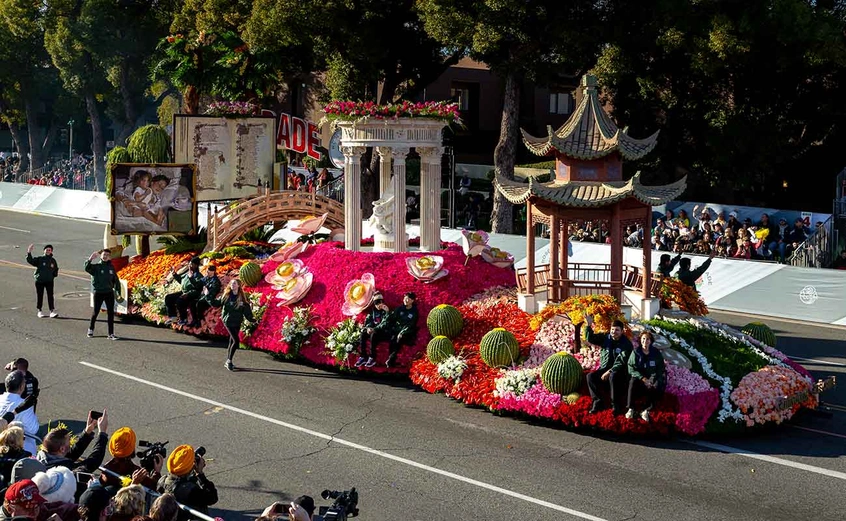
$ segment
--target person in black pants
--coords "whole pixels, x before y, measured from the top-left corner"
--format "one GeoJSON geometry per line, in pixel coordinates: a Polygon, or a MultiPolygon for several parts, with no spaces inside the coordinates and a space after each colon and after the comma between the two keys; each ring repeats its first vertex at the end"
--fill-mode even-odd
{"type": "Polygon", "coordinates": [[[43,248],[44,256],[32,257],[32,252],[34,245],[30,244],[27,250],[27,255],[26,259],[29,264],[37,268],[34,274],[37,299],[37,315],[40,319],[46,316],[42,311],[43,301],[43,296],[46,289],[50,318],[54,318],[58,316],[54,304],[54,280],[58,275],[58,266],[56,261],[53,257],[53,246],[48,244],[43,248]]]}
{"type": "Polygon", "coordinates": [[[416,339],[417,329],[417,322],[419,317],[419,313],[416,304],[416,295],[412,292],[407,292],[403,298],[403,305],[395,309],[391,314],[385,327],[389,334],[389,355],[386,362],[386,367],[390,368],[394,366],[397,355],[403,345],[413,345],[416,339]]]}
{"type": "Polygon", "coordinates": [[[120,292],[120,282],[115,269],[110,260],[110,250],[104,249],[98,252],[93,252],[89,258],[84,264],[85,271],[91,275],[91,282],[94,300],[94,309],[90,320],[90,324],[87,334],[89,338],[93,337],[95,324],[102,305],[105,303],[107,311],[108,339],[118,340],[114,333],[114,307],[116,299],[115,291],[120,292]],[[96,264],[92,261],[99,255],[101,262],[96,264]]]}
{"type": "Polygon", "coordinates": [[[388,340],[390,335],[386,332],[385,327],[388,323],[387,319],[390,313],[388,306],[384,302],[381,293],[375,293],[373,297],[373,307],[366,318],[360,340],[360,356],[355,365],[357,367],[365,367],[370,368],[376,365],[376,347],[381,341],[388,340]],[[370,343],[370,356],[366,357],[368,340],[370,343]]]}
{"type": "Polygon", "coordinates": [[[637,414],[634,406],[640,395],[645,398],[645,408],[641,411],[640,416],[644,421],[649,422],[649,412],[657,403],[660,399],[666,386],[666,371],[664,358],[660,351],[653,346],[654,338],[651,332],[645,331],[640,335],[640,348],[633,350],[627,361],[618,358],[617,364],[627,364],[630,377],[628,388],[628,397],[626,418],[633,419],[637,414]]]}
{"type": "Polygon", "coordinates": [[[197,299],[200,297],[203,286],[202,279],[199,269],[200,261],[198,257],[194,257],[189,263],[187,273],[181,275],[177,273],[171,268],[171,275],[176,281],[181,283],[181,290],[167,295],[166,294],[165,301],[168,317],[166,324],[170,324],[177,320],[177,311],[179,316],[179,320],[178,325],[183,326],[188,324],[188,309],[193,306],[197,299]]]}
{"type": "Polygon", "coordinates": [[[194,303],[192,310],[192,323],[190,327],[196,328],[201,326],[202,320],[207,310],[213,305],[213,301],[218,295],[222,288],[222,284],[216,273],[216,266],[210,263],[207,268],[207,275],[201,279],[202,290],[202,294],[194,303]]]}
{"type": "Polygon", "coordinates": [[[235,352],[240,344],[240,331],[242,323],[245,319],[251,322],[255,322],[249,301],[241,286],[240,280],[232,279],[220,298],[212,299],[212,305],[221,308],[221,318],[229,335],[229,341],[227,351],[227,357],[224,367],[230,371],[234,371],[235,367],[232,360],[235,352]]]}
{"type": "Polygon", "coordinates": [[[591,414],[596,413],[603,409],[601,394],[603,387],[608,386],[614,414],[622,414],[621,399],[624,395],[624,387],[628,380],[628,375],[625,364],[633,348],[631,341],[623,335],[624,324],[618,319],[613,322],[609,334],[594,334],[591,327],[592,318],[586,313],[587,330],[587,342],[601,347],[600,360],[600,368],[587,374],[587,380],[589,391],[592,399],[591,414]],[[619,358],[623,360],[623,366],[617,365],[615,371],[615,364],[619,358]]]}

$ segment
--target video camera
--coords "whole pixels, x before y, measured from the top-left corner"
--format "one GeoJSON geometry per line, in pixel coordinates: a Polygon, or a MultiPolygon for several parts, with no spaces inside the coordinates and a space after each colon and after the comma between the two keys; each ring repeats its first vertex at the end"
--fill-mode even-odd
{"type": "Polygon", "coordinates": [[[359,516],[359,509],[357,508],[359,497],[354,487],[347,491],[337,491],[325,490],[321,493],[321,497],[325,500],[334,499],[334,503],[330,507],[321,506],[319,511],[320,517],[315,516],[315,520],[320,519],[324,521],[345,521],[349,518],[359,516]]]}
{"type": "Polygon", "coordinates": [[[137,452],[136,456],[140,459],[140,466],[146,470],[151,474],[154,472],[155,462],[155,456],[157,455],[165,459],[167,458],[167,451],[166,447],[169,442],[152,442],[141,440],[138,443],[140,447],[145,447],[146,450],[137,452]]]}

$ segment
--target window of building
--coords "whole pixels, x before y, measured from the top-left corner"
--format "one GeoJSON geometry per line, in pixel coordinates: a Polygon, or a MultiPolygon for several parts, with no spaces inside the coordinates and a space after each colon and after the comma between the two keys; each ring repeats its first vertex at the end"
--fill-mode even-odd
{"type": "Polygon", "coordinates": [[[470,89],[465,87],[452,87],[451,90],[451,97],[458,105],[458,110],[465,112],[469,110],[470,100],[470,89]]]}
{"type": "Polygon", "coordinates": [[[567,93],[551,92],[549,98],[549,110],[550,114],[569,114],[571,111],[571,95],[567,93]]]}

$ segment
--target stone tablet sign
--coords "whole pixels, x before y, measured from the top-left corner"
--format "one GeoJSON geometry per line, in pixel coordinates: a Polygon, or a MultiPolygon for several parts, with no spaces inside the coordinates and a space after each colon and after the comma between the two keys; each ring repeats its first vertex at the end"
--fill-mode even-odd
{"type": "Polygon", "coordinates": [[[195,164],[197,169],[197,201],[212,201],[241,198],[255,194],[258,186],[272,178],[276,149],[276,135],[275,118],[260,116],[245,116],[227,117],[184,115],[174,115],[174,161],[195,164]]]}

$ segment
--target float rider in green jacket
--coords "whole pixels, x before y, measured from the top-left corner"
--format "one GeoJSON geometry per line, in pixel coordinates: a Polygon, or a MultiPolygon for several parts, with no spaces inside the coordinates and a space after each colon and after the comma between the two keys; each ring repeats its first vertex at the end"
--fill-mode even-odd
{"type": "Polygon", "coordinates": [[[657,348],[653,346],[654,338],[651,332],[645,330],[640,337],[640,346],[633,350],[627,361],[619,360],[618,363],[627,365],[629,376],[627,408],[626,418],[633,419],[637,413],[634,408],[635,404],[639,396],[644,396],[646,400],[646,406],[639,416],[645,421],[649,422],[649,412],[655,405],[661,397],[666,386],[666,371],[665,362],[662,354],[657,348]]]}
{"type": "Polygon", "coordinates": [[[213,306],[213,301],[219,294],[222,288],[222,284],[216,273],[216,266],[210,263],[207,267],[207,275],[201,279],[202,286],[201,295],[195,302],[192,308],[192,323],[190,327],[199,328],[206,311],[213,306]]]}
{"type": "Polygon", "coordinates": [[[32,257],[33,244],[28,246],[26,259],[28,263],[36,268],[34,275],[37,298],[37,315],[40,319],[46,316],[42,311],[43,301],[43,295],[46,289],[49,309],[49,317],[54,318],[58,317],[54,304],[54,280],[58,275],[58,266],[56,261],[53,257],[53,246],[48,244],[43,249],[44,256],[32,257]]]}
{"type": "Polygon", "coordinates": [[[695,290],[696,288],[696,282],[706,271],[710,267],[712,260],[717,255],[717,251],[715,248],[710,254],[708,259],[695,269],[691,270],[691,259],[686,257],[680,260],[679,265],[679,269],[676,276],[681,282],[695,290]]]}
{"type": "Polygon", "coordinates": [[[120,283],[116,270],[110,261],[110,250],[104,249],[97,252],[93,252],[89,258],[84,264],[85,271],[91,275],[91,283],[93,294],[94,307],[87,333],[88,338],[93,337],[95,324],[102,305],[106,304],[108,331],[108,339],[113,340],[118,340],[114,333],[114,311],[116,295],[120,296],[120,283]],[[94,259],[99,256],[101,262],[94,264],[94,259]]]}
{"type": "Polygon", "coordinates": [[[181,283],[181,290],[170,294],[166,295],[165,302],[168,318],[165,324],[170,324],[177,321],[177,311],[178,313],[178,325],[183,326],[188,325],[188,310],[201,295],[203,288],[202,277],[199,270],[200,261],[198,257],[194,257],[189,263],[187,273],[181,274],[175,272],[171,267],[170,274],[174,280],[181,283]]]}
{"type": "Polygon", "coordinates": [[[389,337],[389,355],[386,363],[386,367],[390,368],[395,365],[397,355],[403,345],[412,345],[416,341],[417,325],[419,314],[416,304],[416,295],[412,292],[407,292],[403,298],[403,305],[397,308],[390,314],[385,329],[388,333],[389,337]]]}
{"type": "Polygon", "coordinates": [[[356,367],[363,367],[370,368],[376,366],[376,347],[381,341],[388,340],[390,336],[385,327],[389,324],[390,310],[384,302],[383,297],[380,293],[375,293],[372,300],[372,307],[366,318],[361,334],[359,346],[360,351],[360,355],[355,364],[356,367]],[[368,340],[370,343],[370,354],[368,358],[367,354],[367,346],[368,340]]]}

